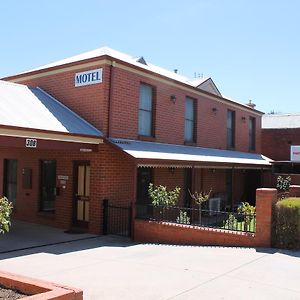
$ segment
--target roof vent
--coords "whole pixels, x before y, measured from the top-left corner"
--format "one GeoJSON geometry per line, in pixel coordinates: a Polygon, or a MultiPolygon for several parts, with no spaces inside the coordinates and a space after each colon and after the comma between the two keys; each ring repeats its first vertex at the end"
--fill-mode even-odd
{"type": "Polygon", "coordinates": [[[147,64],[144,58],[142,57],[144,56],[139,56],[141,57],[138,57],[136,61],[142,64],[147,65],[147,64]]]}
{"type": "Polygon", "coordinates": [[[251,107],[253,110],[256,106],[257,105],[253,103],[252,100],[249,100],[249,103],[247,103],[247,106],[251,107]]]}
{"type": "Polygon", "coordinates": [[[174,69],[174,73],[178,74],[176,73],[178,73],[178,69],[174,69]]]}

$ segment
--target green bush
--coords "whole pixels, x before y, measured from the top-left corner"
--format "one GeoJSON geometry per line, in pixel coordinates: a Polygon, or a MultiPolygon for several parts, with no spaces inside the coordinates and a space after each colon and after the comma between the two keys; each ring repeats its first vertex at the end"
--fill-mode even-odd
{"type": "Polygon", "coordinates": [[[185,211],[180,210],[179,215],[176,220],[176,222],[180,224],[184,224],[189,225],[190,223],[190,217],[189,217],[187,212],[185,211]]]}
{"type": "Polygon", "coordinates": [[[300,198],[296,198],[290,197],[291,198],[286,198],[276,203],[275,208],[274,215],[273,238],[273,242],[275,247],[283,248],[288,249],[300,249],[300,198]]]}
{"type": "Polygon", "coordinates": [[[149,196],[152,202],[153,206],[173,206],[177,203],[180,192],[180,188],[178,187],[177,186],[174,190],[168,191],[166,187],[167,186],[158,185],[160,186],[155,186],[151,183],[150,182],[148,189],[149,196]]]}
{"type": "Polygon", "coordinates": [[[5,197],[4,197],[0,199],[0,233],[4,234],[4,233],[8,232],[11,224],[10,220],[10,216],[12,211],[12,205],[10,201],[5,197]]]}

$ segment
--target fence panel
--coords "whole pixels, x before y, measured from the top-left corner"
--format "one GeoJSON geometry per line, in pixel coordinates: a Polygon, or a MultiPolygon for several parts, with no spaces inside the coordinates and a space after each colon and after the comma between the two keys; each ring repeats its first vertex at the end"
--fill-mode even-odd
{"type": "Polygon", "coordinates": [[[256,230],[256,215],[254,214],[248,215],[243,213],[222,211],[216,211],[204,209],[191,208],[172,206],[163,206],[143,205],[137,204],[137,218],[140,219],[160,221],[204,227],[217,228],[227,230],[249,232],[254,233],[256,230]]]}
{"type": "Polygon", "coordinates": [[[109,202],[106,198],[103,202],[103,234],[105,235],[110,234],[130,237],[131,235],[132,212],[132,206],[120,206],[109,204],[109,202]]]}

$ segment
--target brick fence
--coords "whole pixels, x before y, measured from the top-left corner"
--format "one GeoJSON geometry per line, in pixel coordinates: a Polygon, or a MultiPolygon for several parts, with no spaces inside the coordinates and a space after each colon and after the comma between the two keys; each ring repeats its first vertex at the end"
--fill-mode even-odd
{"type": "MultiPolygon", "coordinates": [[[[220,229],[216,229],[186,225],[163,222],[139,220],[135,220],[134,229],[134,238],[136,241],[160,243],[182,244],[199,245],[241,246],[244,247],[271,247],[272,219],[272,209],[277,200],[277,190],[272,188],[262,188],[256,190],[256,232],[254,233],[238,232],[220,229]]],[[[300,186],[291,186],[290,195],[300,195],[300,186]]]]}

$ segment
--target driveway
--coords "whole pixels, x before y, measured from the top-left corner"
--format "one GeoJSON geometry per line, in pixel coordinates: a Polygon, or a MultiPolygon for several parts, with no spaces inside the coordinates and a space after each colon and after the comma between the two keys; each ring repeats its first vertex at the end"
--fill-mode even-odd
{"type": "Polygon", "coordinates": [[[129,240],[110,236],[103,236],[97,237],[89,236],[88,238],[75,241],[62,242],[56,245],[37,247],[26,250],[16,251],[0,254],[0,269],[6,271],[81,288],[84,292],[84,299],[177,299],[300,299],[300,252],[280,251],[269,249],[180,246],[148,244],[135,244],[129,240]]]}

